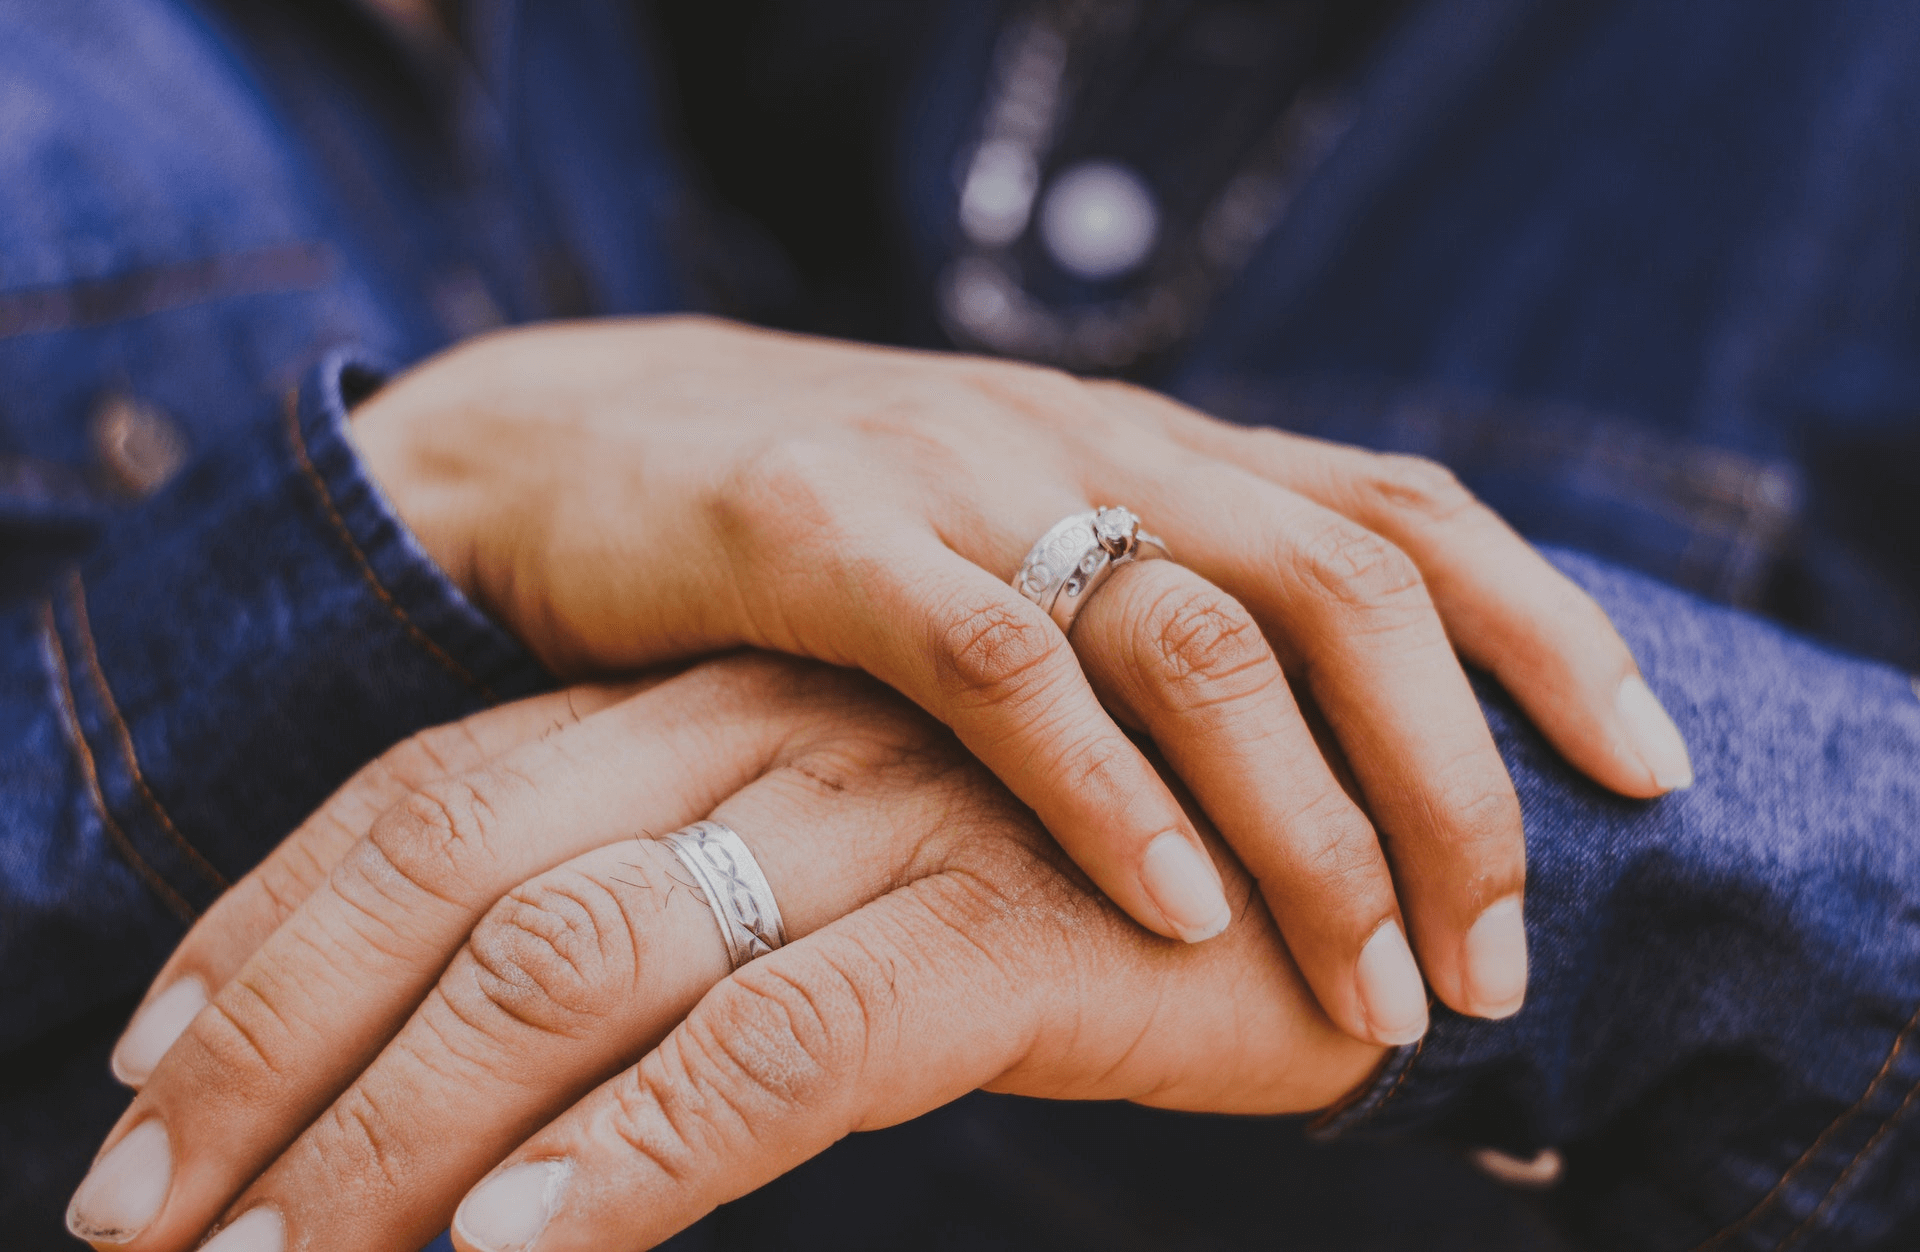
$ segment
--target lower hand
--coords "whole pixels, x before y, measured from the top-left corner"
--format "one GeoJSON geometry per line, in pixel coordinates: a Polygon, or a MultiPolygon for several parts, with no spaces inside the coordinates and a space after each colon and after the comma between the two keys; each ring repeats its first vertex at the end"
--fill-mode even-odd
{"type": "Polygon", "coordinates": [[[1254,1114],[1321,1108],[1364,1080],[1383,1054],[1340,1033],[1316,1006],[1246,874],[1219,856],[1235,919],[1215,943],[1172,944],[1136,928],[1076,873],[1028,812],[937,726],[865,678],[765,657],[710,663],[636,694],[591,687],[506,707],[418,738],[363,772],[209,913],[169,962],[115,1057],[119,1070],[145,1083],[73,1205],[83,1234],[137,1252],[185,1250],[223,1221],[215,1252],[419,1247],[461,1207],[456,1239],[479,1252],[649,1246],[855,1130],[897,1123],[975,1088],[1254,1114]],[[664,844],[634,835],[671,829],[712,813],[742,834],[769,878],[793,941],[732,974],[712,915],[664,844]],[[200,988],[213,994],[170,1048],[150,1013],[180,1018],[200,988]]]}

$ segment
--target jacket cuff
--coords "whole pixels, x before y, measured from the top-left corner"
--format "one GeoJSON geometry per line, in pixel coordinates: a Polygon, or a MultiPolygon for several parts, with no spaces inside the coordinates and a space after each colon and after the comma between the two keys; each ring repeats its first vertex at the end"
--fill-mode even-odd
{"type": "Polygon", "coordinates": [[[378,387],[383,375],[346,353],[326,359],[278,409],[196,464],[159,496],[112,523],[93,557],[57,587],[51,599],[52,631],[84,754],[123,855],[171,910],[190,918],[254,863],[360,765],[410,733],[552,685],[549,677],[519,643],[463,596],[412,537],[366,471],[347,435],[348,403],[378,387]]]}
{"type": "Polygon", "coordinates": [[[1575,775],[1491,683],[1479,694],[1519,795],[1528,835],[1529,995],[1519,1014],[1499,1022],[1465,1018],[1436,1005],[1426,1039],[1390,1055],[1372,1081],[1318,1123],[1322,1134],[1420,1134],[1524,1156],[1551,1145],[1562,1149],[1569,1180],[1554,1202],[1597,1246],[1775,1248],[1821,1231],[1833,1247],[1871,1247],[1909,1209],[1920,1169],[1909,1112],[1920,1098],[1920,869],[1910,841],[1920,822],[1920,704],[1906,674],[1829,651],[1780,629],[1596,562],[1562,553],[1554,558],[1606,608],[1695,753],[1696,785],[1652,802],[1614,797],[1575,775]]]}

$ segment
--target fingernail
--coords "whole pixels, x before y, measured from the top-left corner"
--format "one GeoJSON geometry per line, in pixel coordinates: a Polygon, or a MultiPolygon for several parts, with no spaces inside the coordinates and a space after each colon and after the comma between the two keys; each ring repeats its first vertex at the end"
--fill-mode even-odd
{"type": "Polygon", "coordinates": [[[1666,791],[1685,789],[1694,783],[1694,775],[1686,745],[1676,725],[1640,675],[1631,675],[1622,681],[1617,696],[1617,709],[1638,754],[1659,787],[1666,791]]]}
{"type": "Polygon", "coordinates": [[[125,1085],[137,1087],[145,1083],[162,1057],[208,1001],[206,989],[198,978],[186,977],[176,982],[138,1013],[114,1049],[110,1063],[114,1076],[125,1085]]]}
{"type": "Polygon", "coordinates": [[[489,1178],[465,1198],[455,1215],[454,1226],[466,1241],[483,1252],[523,1252],[533,1246],[554,1213],[561,1192],[573,1169],[568,1160],[548,1160],[519,1163],[489,1178]]]}
{"type": "Polygon", "coordinates": [[[90,1242],[125,1243],[136,1237],[158,1211],[165,1198],[170,1180],[171,1164],[169,1140],[161,1122],[154,1118],[138,1125],[96,1162],[71,1201],[67,1214],[67,1226],[74,1235],[90,1242]]]}
{"type": "Polygon", "coordinates": [[[1141,873],[1146,889],[1181,939],[1192,944],[1219,935],[1231,921],[1231,912],[1216,870],[1209,859],[1180,834],[1169,832],[1156,837],[1146,850],[1141,873]]]}
{"type": "Polygon", "coordinates": [[[1356,966],[1356,980],[1362,1005],[1375,1041],[1394,1046],[1412,1043],[1425,1033],[1428,1021],[1424,983],[1399,923],[1391,918],[1382,924],[1365,945],[1356,966]]]}
{"type": "Polygon", "coordinates": [[[285,1245],[284,1223],[279,1213],[271,1207],[262,1206],[250,1210],[224,1228],[200,1248],[198,1252],[283,1252],[285,1245]]]}
{"type": "Polygon", "coordinates": [[[1527,946],[1520,897],[1510,896],[1488,907],[1470,929],[1465,941],[1465,994],[1476,1015],[1489,1018],[1508,1017],[1519,1009],[1524,998],[1527,980],[1527,946]]]}

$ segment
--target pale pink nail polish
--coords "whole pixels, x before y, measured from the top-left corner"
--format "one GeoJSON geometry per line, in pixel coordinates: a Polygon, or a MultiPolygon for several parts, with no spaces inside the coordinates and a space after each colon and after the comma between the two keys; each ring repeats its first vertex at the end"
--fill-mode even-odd
{"type": "Polygon", "coordinates": [[[110,1062],[112,1073],[124,1084],[135,1087],[143,1085],[166,1052],[208,1002],[206,987],[198,978],[188,976],[178,980],[140,1010],[114,1049],[110,1062]]]}
{"type": "Polygon", "coordinates": [[[1212,937],[1224,931],[1233,918],[1217,872],[1210,860],[1182,835],[1170,831],[1152,840],[1142,861],[1142,883],[1180,938],[1192,944],[1212,937]]]}
{"type": "Polygon", "coordinates": [[[1528,969],[1527,945],[1520,896],[1509,896],[1486,908],[1469,931],[1464,944],[1464,976],[1466,996],[1476,1016],[1502,1018],[1517,1012],[1524,1000],[1528,969]]]}
{"type": "Polygon", "coordinates": [[[171,1153],[167,1134],[160,1120],[152,1119],[137,1125],[96,1162],[72,1198],[67,1214],[68,1229],[77,1237],[95,1243],[126,1243],[138,1236],[160,1209],[166,1197],[171,1177],[171,1153]]]}
{"type": "Polygon", "coordinates": [[[554,1214],[573,1167],[570,1160],[525,1161],[494,1174],[469,1193],[455,1214],[454,1227],[464,1240],[482,1252],[527,1252],[532,1249],[554,1214]]]}
{"type": "Polygon", "coordinates": [[[1675,723],[1643,679],[1637,673],[1622,680],[1616,699],[1617,712],[1631,739],[1637,753],[1659,788],[1664,791],[1681,790],[1693,785],[1694,775],[1687,747],[1675,723]]]}
{"type": "Polygon", "coordinates": [[[1414,1042],[1426,1033],[1428,1021],[1425,985],[1399,923],[1391,918],[1382,924],[1365,945],[1356,966],[1356,981],[1361,1002],[1375,1041],[1393,1046],[1414,1042]]]}

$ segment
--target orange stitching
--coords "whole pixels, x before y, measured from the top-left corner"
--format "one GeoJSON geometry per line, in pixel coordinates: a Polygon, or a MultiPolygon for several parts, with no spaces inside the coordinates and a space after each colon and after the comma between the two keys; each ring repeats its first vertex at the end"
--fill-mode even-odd
{"type": "Polygon", "coordinates": [[[103,793],[92,751],[86,740],[75,703],[68,670],[68,661],[58,633],[51,598],[42,602],[43,626],[51,651],[73,749],[87,779],[92,799],[112,842],[145,882],[190,926],[195,920],[198,911],[145,861],[112,816],[103,793]]]}
{"type": "Polygon", "coordinates": [[[1868,1087],[1852,1106],[1835,1119],[1796,1160],[1762,1199],[1745,1215],[1697,1247],[1693,1252],[1707,1252],[1752,1225],[1779,1196],[1790,1183],[1826,1145],[1845,1123],[1852,1119],[1876,1094],[1887,1077],[1908,1039],[1920,1024],[1920,1007],[1915,1012],[1897,1036],[1885,1060],[1868,1087]]]}
{"type": "Polygon", "coordinates": [[[297,391],[288,391],[285,408],[288,436],[310,486],[316,494],[337,534],[353,558],[361,574],[378,598],[416,643],[459,680],[476,690],[489,704],[497,703],[496,695],[422,630],[382,584],[333,501],[324,481],[309,457],[299,422],[297,391]]]}
{"type": "Polygon", "coordinates": [[[1388,1092],[1374,1108],[1369,1116],[1376,1114],[1385,1108],[1397,1094],[1422,1055],[1428,1036],[1424,1034],[1417,1043],[1414,1052],[1388,1092]]]}
{"type": "Polygon", "coordinates": [[[1898,1121],[1920,1093],[1920,1084],[1911,1089],[1900,1104],[1841,1172],[1815,1209],[1779,1246],[1776,1252],[1784,1252],[1807,1231],[1830,1205],[1847,1180],[1898,1121]]]}
{"type": "MultiPolygon", "coordinates": [[[[1378,1071],[1390,1062],[1391,1051],[1376,1069],[1375,1074],[1359,1087],[1316,1117],[1308,1125],[1307,1130],[1316,1133],[1324,1129],[1366,1098],[1364,1093],[1377,1079],[1378,1071]]],[[[1423,1035],[1416,1045],[1414,1052],[1407,1060],[1389,1091],[1364,1116],[1370,1119],[1389,1103],[1401,1088],[1423,1051],[1427,1036],[1423,1035]]]]}
{"type": "Polygon", "coordinates": [[[231,884],[214,865],[183,835],[152,791],[140,767],[129,727],[117,706],[103,671],[91,631],[83,580],[77,568],[70,576],[69,592],[78,638],[96,692],[112,723],[130,774],[140,794],[169,837],[201,874],[218,890],[223,891],[231,884]]]}

